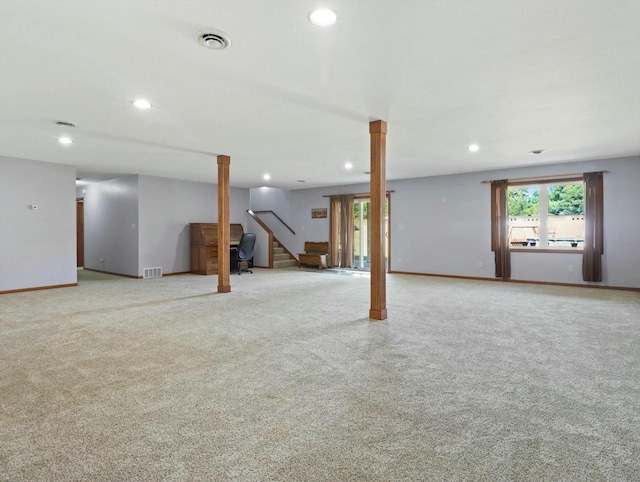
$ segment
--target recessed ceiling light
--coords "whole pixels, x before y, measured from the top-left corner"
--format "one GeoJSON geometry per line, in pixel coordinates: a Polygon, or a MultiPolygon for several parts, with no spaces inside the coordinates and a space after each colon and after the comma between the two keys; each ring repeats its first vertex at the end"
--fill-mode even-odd
{"type": "Polygon", "coordinates": [[[344,167],[349,170],[353,168],[353,164],[350,162],[346,162],[348,163],[345,163],[344,167]]]}
{"type": "Polygon", "coordinates": [[[69,145],[73,143],[74,142],[71,138],[67,137],[60,137],[59,139],[58,137],[58,142],[64,145],[69,145]]]}
{"type": "Polygon", "coordinates": [[[264,174],[263,177],[264,180],[270,180],[271,178],[270,174],[266,173],[268,174],[264,174]]]}
{"type": "Polygon", "coordinates": [[[133,105],[140,109],[148,109],[152,107],[152,106],[153,105],[146,100],[142,99],[138,99],[134,101],[133,100],[133,105]]]}
{"type": "Polygon", "coordinates": [[[541,154],[545,152],[545,150],[541,150],[542,149],[538,150],[533,150],[529,152],[529,153],[533,155],[537,155],[541,154]]]}
{"type": "Polygon", "coordinates": [[[315,10],[309,15],[309,19],[311,23],[317,26],[324,27],[332,26],[336,22],[337,18],[336,14],[332,10],[325,8],[320,8],[315,10]]]}
{"type": "Polygon", "coordinates": [[[468,146],[468,150],[471,152],[475,152],[479,150],[480,146],[476,144],[472,144],[468,146]]]}

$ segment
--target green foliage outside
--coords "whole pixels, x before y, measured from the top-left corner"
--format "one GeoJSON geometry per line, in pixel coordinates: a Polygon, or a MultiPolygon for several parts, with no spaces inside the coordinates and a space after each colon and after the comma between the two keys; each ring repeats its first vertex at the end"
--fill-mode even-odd
{"type": "MultiPolygon", "coordinates": [[[[549,215],[561,215],[584,214],[583,184],[571,184],[569,185],[549,186],[549,215]]],[[[508,194],[508,203],[509,215],[514,216],[539,216],[539,192],[538,188],[519,188],[517,189],[509,189],[508,194]]]]}
{"type": "MultiPolygon", "coordinates": [[[[370,207],[370,201],[355,200],[354,205],[354,223],[355,227],[354,238],[354,256],[359,257],[360,253],[360,236],[366,232],[370,237],[370,233],[367,230],[367,225],[369,221],[370,207]],[[363,220],[363,226],[360,225],[360,211],[362,208],[363,220]]],[[[389,204],[388,199],[385,202],[385,217],[388,219],[389,204]]],[[[365,246],[364,261],[368,261],[367,249],[365,246]]],[[[368,240],[366,244],[368,245],[368,240]]]]}
{"type": "Polygon", "coordinates": [[[549,189],[549,214],[556,215],[584,214],[583,191],[583,184],[574,184],[576,185],[552,186],[549,189]]]}
{"type": "MultiPolygon", "coordinates": [[[[360,211],[362,204],[363,208],[363,219],[368,221],[369,214],[369,210],[370,202],[361,203],[355,200],[354,205],[354,215],[355,225],[359,227],[360,211]]],[[[388,216],[388,200],[385,200],[385,216],[388,216]]]]}
{"type": "MultiPolygon", "coordinates": [[[[360,211],[361,207],[361,203],[359,202],[354,202],[354,215],[355,225],[359,227],[360,211]]],[[[365,220],[368,219],[368,210],[369,204],[368,202],[363,204],[363,217],[365,220]]]]}
{"type": "Polygon", "coordinates": [[[514,216],[538,216],[539,196],[539,190],[536,188],[520,188],[518,189],[509,189],[508,194],[508,207],[509,215],[514,216]]]}

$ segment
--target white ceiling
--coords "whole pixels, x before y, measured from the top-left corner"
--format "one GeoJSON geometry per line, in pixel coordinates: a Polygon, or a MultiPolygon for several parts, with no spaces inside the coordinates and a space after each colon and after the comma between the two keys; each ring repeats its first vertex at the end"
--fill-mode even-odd
{"type": "Polygon", "coordinates": [[[52,0],[0,0],[0,155],[76,165],[80,176],[138,173],[198,181],[217,182],[216,154],[231,155],[231,185],[241,187],[271,186],[290,189],[368,182],[370,120],[387,120],[387,179],[394,179],[640,154],[640,0],[52,0]],[[226,32],[234,44],[226,51],[211,51],[195,43],[195,33],[206,28],[226,32]],[[324,29],[311,25],[307,17],[316,6],[332,7],[339,17],[335,26],[324,29]],[[145,111],[135,110],[130,101],[146,97],[155,107],[145,111]],[[76,140],[71,147],[61,147],[55,139],[66,132],[76,140]],[[58,120],[78,124],[72,131],[56,126],[58,120]],[[474,142],[482,147],[477,153],[467,152],[467,145],[474,142]],[[546,149],[539,157],[527,154],[532,149],[546,149]],[[342,167],[347,160],[355,165],[350,172],[342,167]],[[261,179],[266,171],[273,177],[268,183],[261,179]]]}

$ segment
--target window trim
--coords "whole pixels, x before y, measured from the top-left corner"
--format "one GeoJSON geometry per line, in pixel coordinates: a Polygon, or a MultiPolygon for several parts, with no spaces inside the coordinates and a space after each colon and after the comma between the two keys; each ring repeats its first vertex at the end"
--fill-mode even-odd
{"type": "Polygon", "coordinates": [[[544,248],[519,246],[515,246],[510,248],[511,253],[512,252],[541,253],[547,253],[570,254],[583,254],[583,248],[571,248],[561,247],[557,248],[551,247],[544,248]]]}

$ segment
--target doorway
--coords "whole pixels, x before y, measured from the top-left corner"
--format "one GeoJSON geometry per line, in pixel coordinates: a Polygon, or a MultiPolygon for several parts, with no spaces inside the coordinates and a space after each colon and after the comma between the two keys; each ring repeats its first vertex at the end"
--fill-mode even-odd
{"type": "MultiPolygon", "coordinates": [[[[369,271],[370,269],[371,235],[369,228],[370,224],[370,204],[371,202],[369,198],[356,198],[354,201],[354,268],[369,271]]],[[[390,216],[390,197],[387,193],[385,204],[384,222],[385,242],[385,262],[386,270],[389,271],[390,263],[389,257],[390,247],[389,222],[390,216]]]]}
{"type": "Polygon", "coordinates": [[[76,198],[76,222],[77,254],[77,268],[84,268],[84,198],[76,198]]]}

